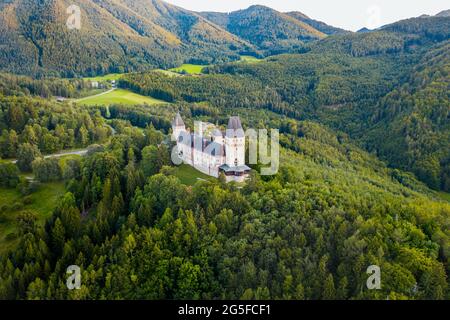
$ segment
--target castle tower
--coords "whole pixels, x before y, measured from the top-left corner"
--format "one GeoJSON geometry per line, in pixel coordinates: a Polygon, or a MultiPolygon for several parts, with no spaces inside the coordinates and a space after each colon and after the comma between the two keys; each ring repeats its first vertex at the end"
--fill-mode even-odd
{"type": "Polygon", "coordinates": [[[183,120],[181,117],[181,116],[178,111],[172,123],[173,138],[176,140],[177,140],[181,133],[182,132],[186,131],[185,125],[183,120]]]}
{"type": "Polygon", "coordinates": [[[245,135],[241,123],[239,116],[234,116],[229,119],[229,121],[226,132],[225,139],[225,153],[226,155],[225,164],[232,168],[234,167],[245,166],[245,135]]]}

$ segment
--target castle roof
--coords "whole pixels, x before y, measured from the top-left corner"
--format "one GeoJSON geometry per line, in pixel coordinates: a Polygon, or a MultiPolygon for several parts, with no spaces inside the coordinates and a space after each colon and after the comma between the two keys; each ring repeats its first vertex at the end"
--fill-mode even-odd
{"type": "Polygon", "coordinates": [[[183,119],[182,119],[180,114],[178,111],[172,123],[172,126],[185,126],[183,119]]]}
{"type": "Polygon", "coordinates": [[[192,133],[184,136],[180,135],[178,138],[177,142],[185,145],[189,147],[193,150],[196,149],[201,152],[208,153],[213,156],[225,156],[225,150],[224,145],[218,143],[198,136],[192,133]]]}
{"type": "Polygon", "coordinates": [[[240,119],[238,116],[233,116],[231,117],[230,117],[226,131],[226,136],[230,138],[232,138],[236,137],[241,138],[245,136],[240,119]]]}
{"type": "Polygon", "coordinates": [[[231,116],[228,123],[227,129],[234,130],[243,129],[242,126],[239,116],[231,116]]]}

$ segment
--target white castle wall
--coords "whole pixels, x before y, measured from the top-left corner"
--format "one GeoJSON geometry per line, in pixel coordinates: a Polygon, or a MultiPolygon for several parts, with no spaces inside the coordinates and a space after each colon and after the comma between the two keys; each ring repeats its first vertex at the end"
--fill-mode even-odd
{"type": "MultiPolygon", "coordinates": [[[[178,154],[180,155],[183,162],[192,166],[204,174],[218,178],[219,176],[219,167],[225,164],[231,167],[245,165],[245,136],[233,137],[224,137],[216,132],[213,136],[213,141],[225,147],[225,156],[216,151],[216,155],[200,150],[203,149],[199,146],[192,148],[191,142],[185,143],[191,139],[190,132],[186,130],[184,125],[181,126],[173,126],[173,136],[177,143],[178,154]],[[182,135],[184,143],[177,140],[182,135]]],[[[236,181],[241,182],[245,180],[246,176],[227,176],[226,181],[236,181]]],[[[198,128],[202,133],[211,127],[211,124],[205,123],[197,123],[198,128]]],[[[196,136],[196,139],[201,139],[201,136],[196,136]]]]}

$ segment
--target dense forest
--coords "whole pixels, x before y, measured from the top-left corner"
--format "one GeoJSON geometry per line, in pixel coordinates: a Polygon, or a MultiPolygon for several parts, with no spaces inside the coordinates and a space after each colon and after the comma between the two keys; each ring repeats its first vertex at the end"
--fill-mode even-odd
{"type": "Polygon", "coordinates": [[[86,93],[88,93],[92,87],[91,81],[82,78],[76,79],[52,78],[34,79],[30,77],[4,73],[0,73],[0,94],[7,96],[38,96],[44,98],[50,98],[57,96],[67,98],[72,98],[79,97],[86,93]]]}
{"type": "MultiPolygon", "coordinates": [[[[119,299],[198,299],[202,298],[285,299],[386,299],[418,298],[437,299],[448,298],[448,221],[450,205],[433,199],[433,194],[413,178],[385,167],[383,163],[351,144],[345,136],[338,137],[331,131],[315,123],[289,120],[268,112],[268,123],[278,123],[286,128],[282,136],[282,167],[275,177],[260,177],[256,169],[243,189],[221,182],[198,182],[193,186],[183,185],[175,175],[177,168],[170,166],[169,151],[164,134],[154,128],[152,118],[139,125],[142,129],[130,125],[124,112],[113,124],[118,132],[106,147],[93,152],[72,166],[71,174],[65,176],[67,192],[44,227],[36,223],[33,213],[24,213],[20,218],[20,242],[17,249],[2,258],[0,269],[0,296],[4,298],[119,299]],[[365,287],[365,269],[374,263],[383,268],[383,290],[369,292],[365,287]],[[69,292],[65,286],[65,267],[71,263],[82,267],[83,289],[69,292]]],[[[256,111],[246,115],[254,121],[264,120],[256,111]]],[[[196,107],[185,105],[182,109],[187,117],[196,107]]]]}
{"type": "Polygon", "coordinates": [[[0,156],[5,159],[12,158],[18,158],[18,165],[25,171],[30,171],[31,163],[37,154],[47,154],[66,149],[72,149],[78,147],[85,147],[95,142],[104,142],[111,134],[111,129],[105,125],[105,119],[101,117],[99,112],[90,113],[85,110],[80,110],[76,107],[69,107],[40,99],[10,96],[4,97],[0,95],[0,156]],[[26,164],[22,165],[22,157],[27,157],[26,164]],[[30,158],[31,153],[35,155],[30,158]]]}

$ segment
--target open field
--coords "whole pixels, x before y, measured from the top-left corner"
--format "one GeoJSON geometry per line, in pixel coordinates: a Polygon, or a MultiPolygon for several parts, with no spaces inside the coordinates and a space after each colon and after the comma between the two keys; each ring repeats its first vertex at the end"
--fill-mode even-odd
{"type": "Polygon", "coordinates": [[[178,167],[175,175],[180,179],[181,183],[185,184],[186,185],[194,185],[197,181],[202,180],[206,180],[210,181],[214,178],[205,174],[204,174],[190,166],[185,164],[183,164],[178,167]]]}
{"type": "Polygon", "coordinates": [[[160,69],[156,69],[152,71],[154,72],[158,72],[171,77],[177,77],[181,76],[180,73],[175,72],[167,70],[160,69]]]}
{"type": "Polygon", "coordinates": [[[105,94],[89,97],[77,100],[75,102],[82,105],[107,105],[114,104],[135,105],[139,105],[146,104],[150,105],[167,103],[167,102],[149,97],[143,96],[124,89],[116,89],[105,94]]]}
{"type": "Polygon", "coordinates": [[[38,218],[38,223],[42,225],[48,217],[50,217],[58,202],[58,200],[64,193],[64,182],[53,182],[40,185],[37,191],[28,196],[23,196],[19,191],[14,188],[0,188],[0,252],[9,248],[15,245],[16,241],[17,224],[16,219],[21,212],[30,211],[36,214],[38,218]]]}
{"type": "Polygon", "coordinates": [[[175,68],[169,69],[169,71],[180,73],[195,74],[201,74],[203,69],[208,66],[203,65],[185,64],[182,65],[182,66],[175,68]]]}
{"type": "Polygon", "coordinates": [[[257,57],[243,55],[242,57],[241,55],[241,59],[237,62],[255,63],[257,63],[262,61],[264,60],[260,59],[256,58],[257,57]]]}

